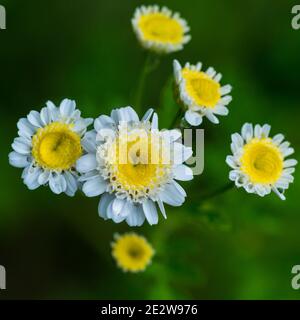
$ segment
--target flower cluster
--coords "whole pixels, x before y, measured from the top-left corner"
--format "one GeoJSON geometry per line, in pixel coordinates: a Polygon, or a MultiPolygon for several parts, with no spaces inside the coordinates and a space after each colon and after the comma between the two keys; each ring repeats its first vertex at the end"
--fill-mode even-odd
{"type": "MultiPolygon", "coordinates": [[[[50,101],[39,111],[30,111],[28,115],[17,122],[18,136],[12,143],[13,150],[9,155],[9,163],[13,166],[23,169],[22,176],[23,182],[31,191],[41,186],[48,186],[56,194],[64,193],[72,197],[79,188],[88,197],[100,197],[98,209],[99,216],[106,220],[110,219],[117,223],[124,221],[130,226],[142,226],[145,220],[151,225],[158,224],[159,212],[166,218],[166,205],[181,206],[187,197],[186,192],[177,181],[188,181],[193,179],[193,170],[184,163],[192,156],[193,150],[183,144],[181,131],[175,128],[164,130],[159,129],[158,116],[151,108],[140,118],[135,110],[129,106],[112,110],[110,116],[101,114],[95,119],[83,118],[74,101],[65,99],[57,107],[50,101]],[[93,123],[93,129],[87,129],[93,123]]],[[[273,190],[281,199],[285,199],[284,192],[292,181],[297,160],[285,159],[294,152],[282,134],[277,134],[272,139],[269,135],[271,127],[266,124],[262,126],[245,123],[240,134],[233,133],[231,147],[232,155],[227,156],[226,161],[231,168],[229,179],[233,181],[237,187],[243,187],[247,192],[265,196],[273,190]]],[[[222,75],[210,67],[204,70],[200,62],[194,65],[187,62],[183,66],[175,59],[173,63],[175,90],[175,98],[183,112],[186,122],[193,127],[198,127],[205,117],[216,125],[220,122],[217,116],[225,116],[229,114],[228,106],[231,101],[231,85],[220,85],[222,75]]],[[[177,13],[172,13],[168,8],[155,6],[142,6],[135,11],[132,21],[133,30],[143,48],[159,55],[175,52],[182,49],[191,39],[187,22],[177,13]]],[[[133,233],[128,233],[122,236],[117,235],[112,246],[112,253],[118,264],[124,271],[138,272],[143,270],[151,261],[154,251],[145,238],[133,233]]]]}

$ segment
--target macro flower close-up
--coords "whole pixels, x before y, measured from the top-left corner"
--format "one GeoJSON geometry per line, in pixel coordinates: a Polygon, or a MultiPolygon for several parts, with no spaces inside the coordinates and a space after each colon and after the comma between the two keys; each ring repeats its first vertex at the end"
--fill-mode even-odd
{"type": "Polygon", "coordinates": [[[207,117],[212,123],[218,124],[219,120],[216,116],[226,116],[229,112],[227,106],[233,98],[229,95],[232,89],[230,85],[221,86],[220,82],[222,75],[216,72],[214,68],[210,67],[205,71],[202,70],[202,63],[200,62],[195,65],[188,63],[186,63],[183,68],[178,61],[174,60],[173,64],[174,74],[176,85],[176,94],[186,110],[185,113],[185,119],[191,126],[198,126],[203,122],[203,117],[207,117]]]}
{"type": "Polygon", "coordinates": [[[180,17],[179,13],[174,13],[166,7],[161,8],[156,5],[151,6],[141,6],[136,9],[132,21],[133,29],[141,45],[146,49],[159,54],[164,54],[182,50],[184,45],[190,41],[191,37],[188,33],[190,29],[186,21],[180,17]]]}
{"type": "Polygon", "coordinates": [[[255,193],[262,197],[269,194],[273,191],[283,200],[285,200],[284,192],[294,180],[293,174],[297,163],[296,159],[285,159],[294,153],[294,149],[290,147],[290,143],[284,140],[284,136],[280,134],[275,135],[273,138],[269,137],[271,126],[267,124],[261,126],[257,124],[254,126],[249,123],[245,123],[242,128],[241,134],[237,133],[232,135],[231,151],[233,155],[227,156],[226,161],[228,165],[232,168],[229,175],[230,180],[234,181],[237,187],[243,187],[248,193],[255,193]]]}
{"type": "Polygon", "coordinates": [[[150,108],[141,120],[131,107],[125,107],[111,111],[111,116],[102,115],[95,120],[94,129],[86,134],[85,138],[90,144],[85,146],[87,154],[81,157],[77,162],[76,168],[82,175],[79,180],[83,182],[83,191],[87,197],[92,197],[102,195],[99,205],[99,215],[105,219],[112,219],[116,224],[125,220],[129,226],[139,226],[144,223],[145,217],[150,225],[158,223],[158,208],[166,219],[165,203],[172,206],[181,206],[185,200],[186,193],[176,180],[181,180],[185,181],[193,179],[193,171],[183,163],[192,156],[192,149],[180,143],[181,133],[176,130],[158,131],[158,116],[150,108]]]}
{"type": "Polygon", "coordinates": [[[82,138],[88,127],[94,120],[89,118],[85,119],[81,117],[81,112],[76,107],[75,101],[66,99],[61,102],[60,107],[56,107],[51,101],[47,102],[46,107],[42,108],[40,112],[32,111],[28,114],[26,118],[21,118],[17,124],[19,137],[15,138],[12,145],[13,151],[9,155],[9,163],[13,166],[23,169],[22,178],[25,185],[32,191],[42,185],[48,185],[54,193],[59,194],[63,192],[70,196],[74,195],[78,188],[78,176],[74,166],[77,160],[82,154],[82,138]]]}
{"type": "Polygon", "coordinates": [[[132,233],[126,233],[122,235],[116,234],[115,233],[114,240],[112,243],[112,255],[116,262],[119,267],[125,272],[131,272],[135,273],[144,271],[151,262],[155,252],[153,248],[146,238],[135,233],[131,232],[132,233]]]}

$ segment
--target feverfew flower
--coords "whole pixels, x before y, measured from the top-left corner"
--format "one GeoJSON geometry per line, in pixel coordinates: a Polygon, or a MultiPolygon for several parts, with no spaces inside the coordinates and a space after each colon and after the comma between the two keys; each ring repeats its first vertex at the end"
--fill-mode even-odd
{"type": "Polygon", "coordinates": [[[52,102],[48,101],[46,107],[42,108],[40,112],[32,111],[27,115],[27,118],[21,118],[17,124],[19,137],[15,138],[12,147],[15,150],[9,154],[9,163],[13,166],[20,168],[24,168],[22,175],[23,182],[31,191],[39,187],[39,186],[49,184],[51,190],[56,194],[65,193],[70,196],[74,195],[78,187],[77,176],[75,169],[75,164],[77,160],[82,154],[82,137],[85,133],[87,128],[94,120],[81,118],[81,112],[76,107],[75,101],[64,99],[58,108],[52,102]]]}
{"type": "Polygon", "coordinates": [[[235,181],[236,187],[243,187],[248,193],[255,193],[262,197],[273,191],[283,200],[285,200],[284,192],[294,180],[292,175],[295,170],[294,166],[298,163],[293,159],[284,159],[294,153],[294,149],[290,147],[290,143],[285,141],[283,134],[278,134],[271,138],[268,136],[271,128],[268,124],[262,126],[245,123],[242,128],[241,136],[238,132],[232,135],[232,139],[231,148],[233,155],[227,156],[226,161],[228,165],[232,168],[229,175],[230,180],[235,181]]]}
{"type": "Polygon", "coordinates": [[[154,254],[154,250],[150,243],[142,236],[135,233],[126,233],[122,235],[115,234],[115,240],[112,244],[112,255],[116,262],[119,267],[125,272],[132,272],[134,273],[144,271],[151,262],[154,254]]]}
{"type": "Polygon", "coordinates": [[[111,219],[117,223],[125,220],[131,226],[141,226],[146,218],[150,225],[159,223],[156,203],[166,219],[164,203],[174,206],[179,206],[183,204],[186,194],[183,188],[174,180],[191,180],[193,176],[192,170],[182,163],[192,155],[192,149],[183,145],[178,141],[181,137],[181,133],[176,130],[158,131],[158,116],[151,108],[141,120],[131,106],[113,110],[110,117],[103,115],[96,119],[94,125],[95,130],[86,133],[85,138],[90,143],[84,145],[87,154],[78,160],[76,168],[82,175],[79,180],[84,182],[82,191],[89,197],[101,195],[98,211],[101,217],[105,219],[111,219]]]}
{"type": "Polygon", "coordinates": [[[203,117],[205,116],[212,122],[216,124],[220,122],[216,116],[217,115],[224,116],[228,114],[228,110],[226,106],[231,102],[232,98],[229,94],[233,88],[229,85],[221,86],[220,82],[222,75],[214,70],[214,68],[210,67],[205,71],[201,71],[202,65],[199,61],[195,66],[187,62],[183,68],[177,60],[174,60],[173,65],[178,97],[180,101],[187,110],[185,113],[185,118],[188,123],[193,126],[199,126],[202,122],[203,117]]]}
{"type": "Polygon", "coordinates": [[[186,21],[180,17],[179,13],[172,13],[172,11],[165,7],[160,8],[156,5],[153,6],[142,6],[136,9],[132,21],[133,28],[141,45],[145,48],[160,54],[163,53],[169,53],[183,49],[184,44],[190,41],[191,36],[186,34],[190,31],[186,21]]]}

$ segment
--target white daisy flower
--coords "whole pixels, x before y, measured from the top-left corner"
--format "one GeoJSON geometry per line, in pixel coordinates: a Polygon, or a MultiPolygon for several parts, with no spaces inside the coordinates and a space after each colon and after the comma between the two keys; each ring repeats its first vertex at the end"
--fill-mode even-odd
{"type": "Polygon", "coordinates": [[[271,138],[269,137],[270,125],[266,124],[262,126],[245,123],[242,128],[241,136],[238,132],[232,135],[232,139],[231,148],[233,155],[227,156],[226,161],[228,165],[232,168],[229,175],[230,180],[235,181],[236,187],[243,187],[248,193],[255,193],[262,197],[273,191],[283,200],[285,200],[284,192],[294,180],[292,175],[295,170],[294,166],[298,163],[295,159],[284,159],[294,153],[294,149],[290,147],[290,143],[285,141],[283,134],[278,134],[271,138]]]}
{"type": "Polygon", "coordinates": [[[26,186],[31,190],[38,188],[39,186],[49,184],[51,190],[56,194],[65,193],[70,196],[74,195],[78,187],[78,177],[74,166],[77,160],[82,154],[82,143],[81,138],[85,133],[87,128],[94,120],[81,118],[81,112],[76,107],[75,101],[64,99],[58,108],[52,102],[48,101],[46,107],[42,108],[40,112],[32,111],[28,114],[26,118],[21,118],[17,124],[19,137],[15,138],[12,147],[14,151],[9,154],[9,163],[13,166],[20,168],[24,168],[22,178],[26,186]]]}
{"type": "Polygon", "coordinates": [[[163,53],[169,53],[181,50],[186,43],[190,41],[191,36],[187,34],[190,30],[185,20],[180,17],[179,13],[172,13],[172,11],[165,7],[160,8],[156,5],[152,6],[142,6],[136,9],[132,21],[133,30],[136,34],[139,41],[144,48],[160,54],[163,53]]]}
{"type": "Polygon", "coordinates": [[[201,71],[202,65],[199,61],[195,66],[187,62],[183,68],[177,60],[173,60],[174,73],[179,99],[187,109],[185,113],[185,118],[188,123],[193,126],[198,126],[202,123],[202,119],[205,115],[212,123],[218,124],[219,122],[217,115],[225,116],[229,112],[226,106],[231,102],[232,98],[229,94],[233,88],[229,85],[221,86],[220,82],[222,75],[214,70],[214,68],[210,67],[205,71],[201,71]]]}
{"type": "Polygon", "coordinates": [[[175,180],[191,180],[193,176],[192,170],[182,163],[192,155],[192,149],[183,145],[178,141],[181,137],[181,133],[176,130],[158,131],[158,116],[150,108],[140,121],[136,112],[130,107],[112,110],[110,117],[103,115],[96,119],[94,123],[95,130],[86,133],[84,146],[87,153],[77,161],[77,169],[82,175],[79,180],[84,182],[82,191],[89,197],[102,195],[100,201],[98,209],[100,216],[105,219],[111,219],[117,223],[125,220],[131,226],[141,226],[146,218],[150,225],[159,223],[156,203],[166,219],[164,203],[174,206],[181,206],[185,200],[186,194],[184,190],[175,180]]]}

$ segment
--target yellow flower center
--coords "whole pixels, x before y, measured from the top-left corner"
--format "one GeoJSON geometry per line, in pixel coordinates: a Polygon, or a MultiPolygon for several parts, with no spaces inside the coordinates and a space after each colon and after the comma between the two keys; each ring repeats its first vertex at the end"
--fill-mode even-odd
{"type": "Polygon", "coordinates": [[[116,191],[122,190],[129,194],[132,199],[138,198],[146,195],[165,181],[169,175],[170,165],[164,155],[161,145],[158,141],[154,142],[152,136],[149,134],[140,134],[139,130],[137,133],[129,136],[120,135],[109,148],[108,153],[110,177],[110,181],[116,191]]]}
{"type": "Polygon", "coordinates": [[[32,154],[38,165],[50,170],[68,170],[74,165],[77,159],[81,156],[82,152],[80,136],[71,130],[72,126],[64,123],[55,122],[39,129],[32,139],[32,154]]]}
{"type": "Polygon", "coordinates": [[[145,238],[133,233],[129,233],[131,234],[126,234],[117,238],[117,240],[113,244],[112,256],[116,259],[118,265],[125,271],[129,271],[134,272],[143,271],[150,262],[153,256],[154,252],[152,247],[145,238]]]}
{"type": "Polygon", "coordinates": [[[283,156],[277,146],[273,144],[272,140],[268,138],[264,138],[260,139],[254,138],[249,143],[244,146],[243,154],[240,160],[241,164],[241,170],[248,175],[252,183],[273,184],[278,180],[282,173],[283,169],[283,156]]]}
{"type": "Polygon", "coordinates": [[[217,104],[221,97],[220,88],[220,84],[209,77],[206,73],[193,70],[191,70],[188,68],[184,68],[182,71],[182,75],[186,82],[186,90],[188,94],[194,101],[196,105],[210,108],[214,108],[217,104]]]}
{"type": "Polygon", "coordinates": [[[162,13],[151,13],[141,16],[138,23],[140,29],[143,34],[145,40],[166,43],[177,44],[182,42],[184,35],[184,30],[182,26],[179,21],[162,13]]]}

